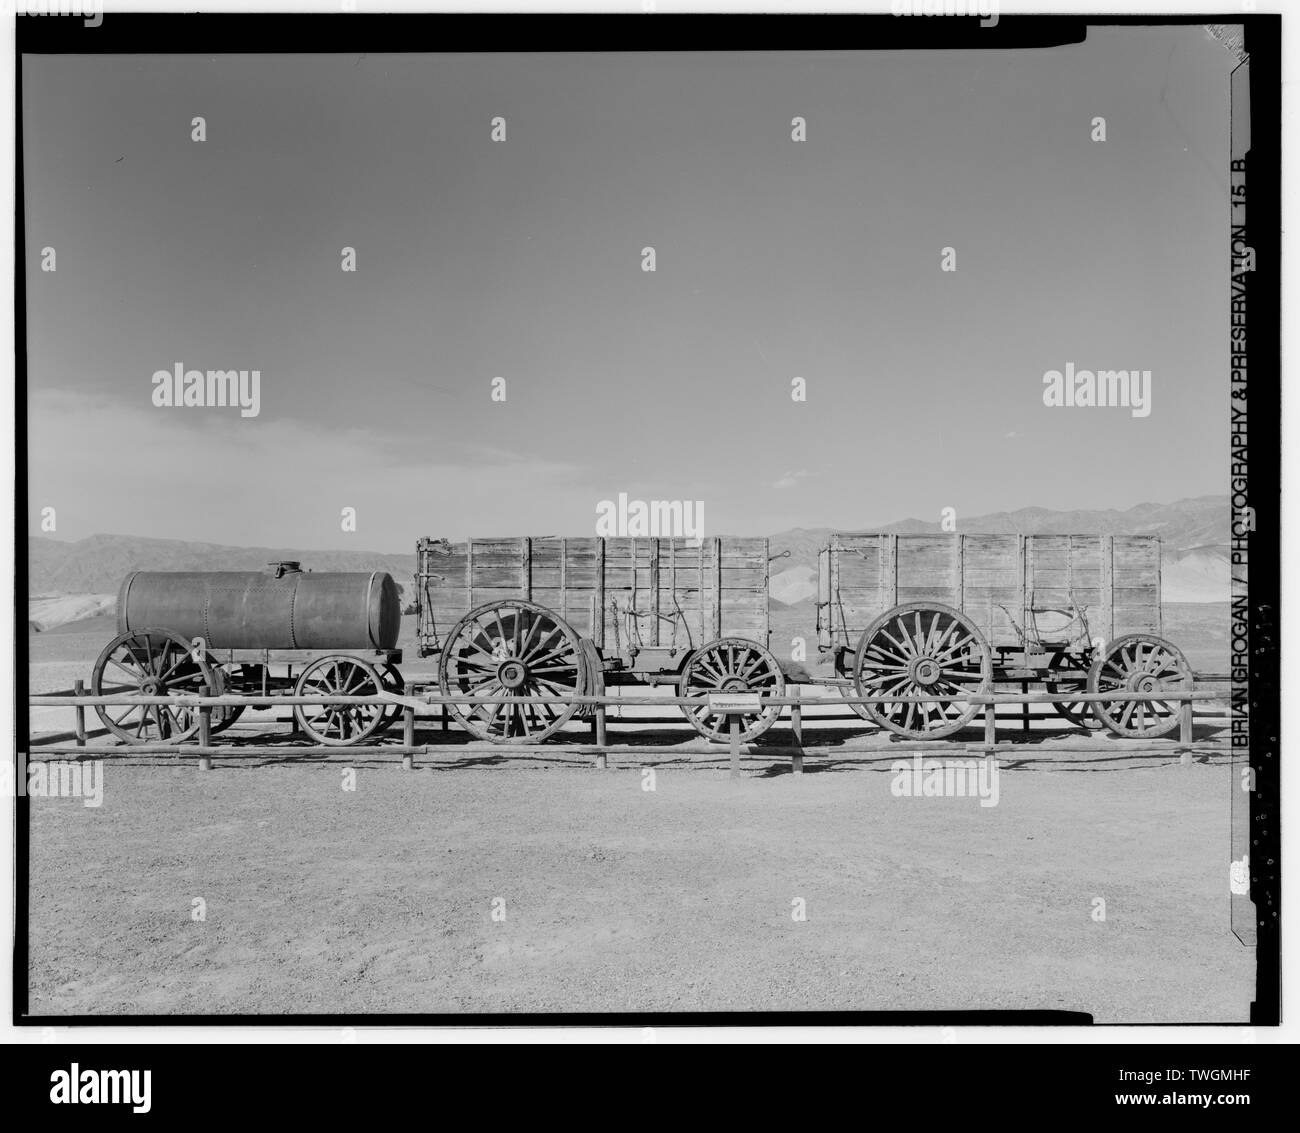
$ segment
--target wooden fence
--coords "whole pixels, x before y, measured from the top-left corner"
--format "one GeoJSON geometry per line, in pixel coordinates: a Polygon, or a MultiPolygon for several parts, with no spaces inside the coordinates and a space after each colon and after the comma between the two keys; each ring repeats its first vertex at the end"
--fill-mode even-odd
{"type": "MultiPolygon", "coordinates": [[[[197,755],[199,768],[209,771],[213,754],[284,754],[284,746],[213,745],[212,710],[223,707],[259,708],[324,704],[401,706],[403,722],[402,743],[295,747],[294,752],[370,755],[379,754],[401,755],[404,769],[413,769],[415,755],[428,754],[428,745],[416,744],[416,718],[439,710],[444,730],[448,725],[447,706],[507,703],[560,706],[575,703],[593,708],[590,745],[557,745],[566,752],[593,755],[596,768],[603,769],[612,750],[622,755],[662,754],[664,748],[608,743],[608,708],[630,705],[638,707],[700,706],[702,699],[677,696],[636,697],[633,701],[611,696],[541,697],[463,697],[438,694],[363,696],[290,695],[146,696],[130,693],[86,696],[79,681],[71,693],[30,695],[30,705],[73,708],[75,716],[75,744],[48,742],[29,747],[29,757],[150,754],[197,755]],[[193,740],[170,744],[90,745],[84,716],[88,707],[127,704],[195,708],[199,713],[199,727],[193,740]]],[[[747,744],[765,754],[790,756],[794,773],[802,773],[804,755],[824,753],[821,749],[803,743],[803,712],[810,708],[845,708],[869,704],[958,702],[983,707],[984,742],[959,744],[946,740],[897,740],[889,744],[889,751],[912,752],[959,749],[986,755],[1024,748],[1024,744],[997,740],[997,706],[1023,704],[1026,729],[1030,704],[1152,701],[1151,693],[1009,692],[968,693],[923,697],[802,697],[795,685],[785,697],[764,697],[764,704],[789,708],[791,741],[783,746],[757,740],[747,744]]],[[[1198,702],[1225,700],[1224,692],[1186,689],[1161,693],[1160,701],[1179,704],[1178,739],[1127,740],[1109,744],[1053,744],[1052,752],[1073,752],[1177,755],[1187,764],[1194,753],[1222,753],[1223,744],[1194,744],[1194,705],[1198,702]]],[[[555,749],[554,741],[526,747],[481,741],[465,745],[479,751],[504,752],[555,749]]],[[[730,774],[739,776],[741,717],[730,716],[730,774]]],[[[869,728],[868,723],[855,715],[848,717],[869,728]]]]}

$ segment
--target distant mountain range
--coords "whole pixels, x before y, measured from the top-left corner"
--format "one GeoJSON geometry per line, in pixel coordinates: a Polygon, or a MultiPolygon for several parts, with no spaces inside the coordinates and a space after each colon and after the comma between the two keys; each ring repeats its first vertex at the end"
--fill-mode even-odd
{"type": "MultiPolygon", "coordinates": [[[[1159,535],[1162,541],[1162,594],[1165,602],[1226,602],[1230,592],[1230,503],[1227,495],[1183,499],[1169,504],[1142,503],[1126,510],[1056,510],[1035,507],[970,517],[957,515],[957,531],[978,533],[1159,535]]],[[[833,531],[847,528],[797,528],[771,537],[770,554],[790,553],[772,563],[772,596],[786,604],[807,600],[815,593],[816,556],[833,531]]],[[[942,523],[910,519],[871,529],[887,533],[940,533],[942,523]]]]}
{"type": "MultiPolygon", "coordinates": [[[[35,535],[29,539],[29,596],[34,600],[79,595],[114,596],[122,578],[132,570],[258,570],[275,560],[296,559],[312,570],[387,571],[409,592],[415,565],[414,554],[231,546],[101,533],[73,543],[35,535]]],[[[1040,507],[956,519],[959,532],[1057,534],[1159,534],[1163,540],[1164,598],[1167,602],[1227,601],[1229,592],[1229,497],[1209,496],[1163,504],[1141,504],[1124,511],[1057,511],[1040,507]]],[[[787,605],[809,600],[815,591],[816,555],[828,540],[833,528],[798,529],[770,536],[771,555],[789,554],[772,562],[772,598],[787,605]]],[[[909,519],[877,529],[886,532],[940,532],[940,523],[909,519]]],[[[54,607],[42,606],[41,629],[59,622],[55,610],[82,609],[87,603],[62,603],[54,607]]]]}

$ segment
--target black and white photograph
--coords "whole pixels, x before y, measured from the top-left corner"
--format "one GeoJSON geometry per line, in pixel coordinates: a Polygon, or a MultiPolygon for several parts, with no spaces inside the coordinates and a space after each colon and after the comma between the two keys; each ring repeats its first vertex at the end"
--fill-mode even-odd
{"type": "MultiPolygon", "coordinates": [[[[7,737],[14,830],[13,1028],[326,1025],[353,1042],[370,1027],[609,1027],[651,1041],[673,1027],[734,1027],[925,1027],[927,1043],[966,1044],[969,1027],[1201,1027],[1228,1043],[1260,1043],[1280,1022],[1280,16],[1254,13],[1029,13],[917,0],[853,14],[707,15],[637,3],[599,14],[378,14],[344,2],[302,15],[138,13],[18,5],[15,60],[14,727],[7,737]]],[[[1217,1096],[1236,1085],[1143,1077],[1167,1052],[1108,1089],[1217,1096]]],[[[86,1100],[75,1066],[49,1089],[51,1102],[86,1100]]]]}

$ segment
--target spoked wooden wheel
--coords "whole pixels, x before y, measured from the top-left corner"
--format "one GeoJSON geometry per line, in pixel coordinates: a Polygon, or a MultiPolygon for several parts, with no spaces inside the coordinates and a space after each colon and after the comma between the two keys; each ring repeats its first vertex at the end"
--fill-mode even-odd
{"type": "Polygon", "coordinates": [[[541,742],[555,733],[576,713],[576,704],[532,704],[518,702],[531,697],[563,698],[584,695],[588,684],[588,668],[578,635],[565,621],[541,606],[518,598],[486,604],[463,617],[448,637],[439,662],[439,685],[444,695],[480,698],[498,703],[453,704],[449,706],[471,734],[494,743],[524,744],[541,742]]]}
{"type": "MultiPolygon", "coordinates": [[[[217,677],[205,659],[193,657],[190,642],[164,629],[148,629],[122,634],[112,640],[101,653],[93,669],[91,691],[95,697],[123,692],[152,696],[198,696],[205,685],[210,693],[217,692],[217,677]]],[[[95,706],[100,718],[111,733],[131,743],[178,742],[192,737],[199,728],[199,710],[182,706],[109,704],[95,706]]]]}
{"type": "MultiPolygon", "coordinates": [[[[210,728],[212,734],[223,732],[233,725],[245,711],[245,705],[219,707],[212,710],[210,728]]],[[[220,665],[213,665],[214,685],[214,695],[223,695],[229,692],[243,692],[242,685],[240,681],[226,672],[220,665]]]]}
{"type": "MultiPolygon", "coordinates": [[[[1062,701],[1051,704],[1055,714],[1066,720],[1076,727],[1091,731],[1101,728],[1101,724],[1093,712],[1093,703],[1086,701],[1062,701]]],[[[1089,691],[1088,677],[1080,676],[1045,681],[1045,690],[1052,694],[1084,693],[1089,691]]]]}
{"type": "MultiPolygon", "coordinates": [[[[928,695],[945,696],[988,691],[992,674],[992,654],[980,630],[965,615],[950,607],[929,603],[909,603],[888,611],[869,626],[859,642],[854,669],[855,689],[860,697],[893,696],[916,699],[928,695]]],[[[917,739],[942,738],[956,733],[976,716],[980,706],[957,701],[907,702],[866,705],[869,717],[882,727],[906,737],[917,739]]]]}
{"type": "MultiPolygon", "coordinates": [[[[379,732],[386,721],[386,706],[379,704],[324,704],[294,705],[294,716],[300,730],[316,743],[332,746],[345,746],[360,743],[379,732]]],[[[378,696],[382,690],[381,678],[373,667],[362,659],[345,655],[322,657],[307,666],[300,675],[295,688],[296,696],[378,696]]]]}
{"type": "Polygon", "coordinates": [[[1152,694],[1151,700],[1097,701],[1092,704],[1099,719],[1121,738],[1151,738],[1166,735],[1178,727],[1180,701],[1161,699],[1159,694],[1188,690],[1193,686],[1191,669],[1181,651],[1171,644],[1154,635],[1139,633],[1121,637],[1110,643],[1094,662],[1088,681],[1088,691],[1100,693],[1115,692],[1152,694]]]}
{"type": "MultiPolygon", "coordinates": [[[[763,693],[780,698],[784,693],[784,677],[776,659],[767,649],[755,642],[741,638],[721,638],[700,648],[689,659],[683,672],[681,687],[683,696],[701,698],[701,705],[680,705],[682,712],[700,734],[712,742],[728,742],[730,738],[729,716],[710,714],[707,698],[709,692],[763,693]]],[[[782,705],[764,705],[759,711],[741,714],[741,742],[756,739],[769,729],[781,715],[782,705]]]]}
{"type": "MultiPolygon", "coordinates": [[[[585,666],[585,695],[599,697],[604,696],[606,690],[603,659],[601,654],[594,642],[587,638],[580,638],[580,653],[585,666]]],[[[595,716],[597,708],[594,704],[578,705],[575,715],[578,719],[588,719],[595,716]]]]}
{"type": "MultiPolygon", "coordinates": [[[[856,714],[864,719],[874,722],[875,718],[868,713],[868,706],[855,703],[851,703],[847,706],[856,714]]],[[[858,696],[856,689],[851,685],[840,685],[835,688],[841,698],[848,699],[858,696]]]]}
{"type": "MultiPolygon", "coordinates": [[[[377,669],[384,691],[399,695],[403,693],[405,688],[404,680],[398,668],[390,664],[384,664],[377,669]]],[[[385,714],[383,728],[387,727],[402,714],[403,708],[395,703],[385,707],[385,714]]]]}

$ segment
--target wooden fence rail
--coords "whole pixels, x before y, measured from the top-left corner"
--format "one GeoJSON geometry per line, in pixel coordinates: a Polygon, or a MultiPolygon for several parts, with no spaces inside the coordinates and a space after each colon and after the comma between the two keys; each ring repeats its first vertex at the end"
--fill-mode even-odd
{"type": "MultiPolygon", "coordinates": [[[[211,710],[222,707],[259,708],[319,704],[399,705],[403,712],[402,744],[339,746],[315,745],[291,750],[341,754],[401,754],[403,768],[412,769],[414,755],[427,753],[428,746],[415,743],[415,720],[426,709],[438,709],[447,728],[447,706],[507,703],[559,705],[578,704],[594,707],[592,723],[593,744],[580,747],[581,754],[594,754],[596,768],[606,768],[609,751],[606,724],[608,707],[638,707],[699,706],[701,697],[653,696],[628,699],[613,696],[537,697],[471,697],[424,693],[413,695],[390,694],[378,696],[296,695],[145,696],[123,692],[94,696],[84,694],[80,680],[72,694],[30,695],[32,706],[72,707],[76,716],[75,745],[42,743],[30,754],[145,754],[198,755],[200,769],[210,769],[213,754],[283,754],[285,748],[212,745],[211,710]],[[194,741],[174,744],[92,746],[87,743],[85,711],[88,707],[128,704],[198,708],[199,728],[194,741]]],[[[789,696],[764,698],[766,704],[790,708],[791,745],[779,748],[764,743],[763,752],[790,754],[795,774],[803,770],[803,757],[811,750],[803,744],[803,714],[808,708],[837,708],[886,703],[965,703],[984,708],[984,742],[962,745],[963,750],[991,754],[1024,745],[997,742],[996,733],[997,705],[1143,701],[1179,703],[1179,741],[1120,741],[1125,745],[1054,745],[1055,752],[1119,750],[1127,754],[1179,754],[1186,763],[1193,753],[1220,749],[1193,745],[1194,704],[1225,699],[1222,693],[1190,689],[1174,690],[1154,698],[1151,693],[1122,693],[976,692],[925,697],[803,697],[794,685],[789,696]]],[[[739,776],[740,718],[732,715],[729,722],[731,772],[739,776]]],[[[948,747],[945,741],[914,740],[891,743],[890,750],[934,750],[935,746],[948,747]]],[[[620,754],[653,753],[661,749],[625,745],[617,749],[620,754]]],[[[510,749],[506,745],[482,744],[473,748],[503,752],[510,749]]],[[[570,745],[557,750],[576,751],[570,745]]]]}

